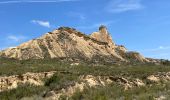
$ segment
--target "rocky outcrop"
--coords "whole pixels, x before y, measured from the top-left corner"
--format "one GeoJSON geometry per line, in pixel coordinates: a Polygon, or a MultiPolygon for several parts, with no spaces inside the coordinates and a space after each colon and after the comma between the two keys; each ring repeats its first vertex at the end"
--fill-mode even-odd
{"type": "Polygon", "coordinates": [[[90,35],[91,37],[97,39],[99,41],[108,43],[110,46],[115,46],[115,43],[113,43],[112,38],[109,33],[106,27],[102,25],[102,26],[99,27],[99,32],[95,32],[90,35]]]}
{"type": "Polygon", "coordinates": [[[139,87],[143,87],[147,85],[152,86],[152,82],[157,83],[158,83],[162,80],[163,81],[170,81],[170,72],[161,72],[154,75],[151,75],[149,76],[145,79],[144,80],[136,78],[137,79],[132,79],[129,77],[124,77],[104,76],[91,76],[93,75],[80,76],[80,80],[79,82],[75,82],[74,85],[69,86],[65,88],[60,89],[62,90],[55,91],[53,90],[46,94],[50,96],[45,96],[44,100],[60,100],[60,97],[63,96],[63,95],[67,97],[71,97],[75,92],[79,90],[81,93],[85,88],[90,87],[103,86],[103,87],[108,85],[111,84],[117,84],[124,87],[124,90],[133,89],[131,88],[139,87]],[[147,81],[151,81],[151,83],[146,83],[146,79],[147,81]]]}
{"type": "Polygon", "coordinates": [[[135,52],[126,52],[126,58],[133,61],[142,62],[152,62],[150,61],[140,54],[141,53],[135,52]]]}
{"type": "Polygon", "coordinates": [[[157,77],[153,75],[149,76],[148,75],[147,79],[152,82],[159,82],[160,81],[159,77],[157,77]]]}
{"type": "MultiPolygon", "coordinates": [[[[60,100],[60,97],[63,96],[70,97],[75,93],[78,91],[81,92],[83,92],[85,88],[94,88],[98,86],[102,86],[102,87],[106,86],[110,84],[116,84],[122,86],[124,89],[125,90],[131,89],[137,87],[143,87],[147,85],[152,86],[153,83],[161,83],[162,81],[169,82],[170,80],[170,72],[160,72],[152,75],[150,75],[145,79],[141,79],[128,77],[118,76],[120,77],[114,76],[99,76],[87,75],[83,75],[79,76],[78,80],[71,83],[67,83],[69,84],[60,89],[57,89],[45,92],[42,97],[41,100],[60,100]]],[[[51,71],[51,72],[33,73],[28,73],[21,75],[16,75],[5,77],[0,77],[0,92],[12,89],[17,88],[18,84],[25,84],[27,83],[35,85],[44,85],[42,79],[46,78],[50,78],[57,71],[51,71]]],[[[31,98],[27,97],[25,98],[29,99],[31,98]]],[[[24,98],[23,100],[25,100],[24,98]]]]}
{"type": "Polygon", "coordinates": [[[148,60],[146,59],[138,53],[139,54],[133,53],[129,54],[128,52],[127,54],[127,49],[123,46],[116,45],[112,40],[112,39],[106,27],[102,25],[99,29],[99,32],[95,32],[93,33],[89,36],[82,33],[72,28],[64,27],[62,27],[58,29],[51,32],[46,33],[46,34],[39,38],[31,40],[16,47],[7,49],[0,52],[0,57],[11,58],[22,60],[33,59],[57,58],[66,58],[70,60],[80,60],[94,62],[105,62],[109,63],[122,62],[126,62],[130,61],[129,58],[132,60],[136,60],[142,62],[148,62],[148,60]]]}
{"type": "Polygon", "coordinates": [[[170,72],[159,72],[159,73],[152,75],[148,76],[147,79],[151,82],[157,83],[161,81],[166,81],[164,82],[170,81],[170,72]]]}
{"type": "Polygon", "coordinates": [[[31,73],[29,72],[25,74],[21,75],[16,75],[5,77],[0,77],[0,92],[7,90],[13,89],[18,87],[18,84],[26,84],[26,83],[35,85],[39,86],[40,85],[44,85],[44,84],[42,80],[42,79],[46,78],[50,78],[55,72],[56,71],[52,71],[50,72],[35,73],[31,73]]]}
{"type": "Polygon", "coordinates": [[[126,78],[122,77],[116,77],[110,76],[110,77],[106,79],[110,80],[110,82],[114,82],[124,87],[125,90],[127,90],[137,86],[138,87],[145,86],[145,84],[142,80],[138,79],[130,80],[126,78]]]}
{"type": "Polygon", "coordinates": [[[90,75],[86,75],[88,76],[80,76],[80,79],[79,77],[80,82],[75,82],[74,85],[66,87],[67,88],[62,88],[61,90],[57,91],[55,91],[53,90],[46,94],[45,100],[60,100],[60,97],[64,95],[64,96],[71,97],[74,93],[78,91],[82,92],[87,86],[91,87],[100,86],[106,86],[104,85],[108,83],[104,82],[105,81],[100,78],[102,77],[97,77],[90,75]]]}
{"type": "Polygon", "coordinates": [[[145,86],[145,84],[142,80],[138,79],[136,79],[133,81],[131,81],[125,78],[121,77],[105,76],[97,76],[87,75],[85,76],[80,76],[79,81],[80,82],[75,82],[74,85],[72,85],[57,91],[53,90],[47,93],[44,99],[45,100],[60,100],[60,97],[63,96],[71,97],[74,93],[78,91],[82,92],[85,88],[90,87],[103,86],[103,87],[113,83],[113,84],[115,83],[120,85],[124,87],[125,90],[130,89],[134,87],[140,87],[145,86]]]}

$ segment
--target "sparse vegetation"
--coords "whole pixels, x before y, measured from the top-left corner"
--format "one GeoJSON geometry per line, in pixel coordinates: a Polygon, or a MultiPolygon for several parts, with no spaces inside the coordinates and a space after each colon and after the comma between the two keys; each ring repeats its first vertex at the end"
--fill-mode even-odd
{"type": "Polygon", "coordinates": [[[69,75],[69,72],[68,74],[56,73],[57,74],[53,74],[55,75],[49,79],[48,78],[45,82],[45,86],[49,87],[50,90],[58,90],[73,84],[77,79],[78,81],[78,75],[72,74],[69,75]]]}
{"type": "Polygon", "coordinates": [[[70,65],[69,64],[63,61],[64,62],[57,61],[62,59],[63,58],[59,59],[52,59],[40,60],[42,59],[36,60],[27,60],[19,61],[21,60],[10,59],[0,58],[0,74],[1,76],[5,76],[21,74],[28,72],[39,72],[52,71],[56,71],[54,70],[61,71],[66,69],[64,68],[68,68],[66,67],[70,65]]]}
{"type": "Polygon", "coordinates": [[[43,93],[44,92],[49,89],[45,88],[47,87],[41,86],[35,86],[27,84],[23,84],[25,85],[21,85],[17,88],[9,91],[5,91],[0,93],[0,99],[3,100],[18,100],[24,97],[29,97],[37,94],[38,95],[42,95],[43,93]]]}
{"type": "Polygon", "coordinates": [[[163,96],[170,97],[170,86],[169,82],[162,85],[163,84],[158,84],[148,85],[144,87],[138,87],[128,90],[124,90],[121,86],[114,84],[108,85],[104,87],[91,88],[87,88],[82,92],[77,92],[70,98],[73,100],[109,100],[114,98],[114,100],[120,99],[125,100],[134,100],[132,99],[139,100],[154,100],[154,98],[160,98],[158,97],[163,96]]]}
{"type": "MultiPolygon", "coordinates": [[[[92,66],[87,63],[80,63],[80,65],[76,66],[70,66],[71,62],[66,61],[61,59],[55,59],[33,60],[23,60],[21,61],[13,59],[7,59],[1,58],[0,61],[0,75],[2,76],[18,74],[22,74],[28,72],[35,72],[54,71],[58,71],[54,76],[49,79],[45,79],[45,84],[46,85],[42,86],[22,85],[17,88],[10,91],[5,91],[0,93],[0,98],[3,98],[0,100],[6,100],[11,99],[16,100],[20,99],[24,97],[28,97],[37,95],[42,97],[46,95],[46,92],[55,89],[55,90],[59,90],[68,86],[74,84],[74,82],[79,81],[78,78],[81,75],[105,76],[114,76],[131,77],[131,79],[135,78],[139,78],[140,79],[145,80],[147,76],[160,72],[168,72],[170,71],[170,67],[167,63],[165,64],[160,65],[148,64],[139,64],[131,65],[133,64],[112,65],[108,65],[92,66]]],[[[167,83],[163,83],[150,85],[149,84],[144,87],[138,87],[128,90],[124,91],[124,89],[119,85],[115,84],[111,84],[104,87],[97,86],[99,87],[86,88],[83,92],[78,91],[69,99],[72,100],[108,100],[112,98],[131,100],[132,99],[137,99],[141,100],[152,99],[155,97],[160,97],[158,96],[164,95],[169,96],[170,92],[170,86],[168,82],[167,83]]],[[[65,96],[62,96],[63,100],[64,100],[65,96]]]]}
{"type": "Polygon", "coordinates": [[[7,75],[22,74],[28,72],[35,72],[54,71],[67,71],[71,73],[83,74],[102,75],[120,75],[118,74],[137,76],[135,77],[140,77],[151,74],[159,72],[166,72],[170,71],[170,67],[167,65],[163,65],[145,64],[137,64],[133,65],[129,64],[115,65],[108,65],[92,66],[87,63],[81,63],[80,65],[76,66],[70,66],[70,63],[72,62],[64,61],[65,59],[62,60],[62,58],[60,59],[48,59],[40,60],[42,59],[32,60],[21,60],[23,61],[13,59],[9,59],[1,58],[0,61],[0,75],[7,75]]]}

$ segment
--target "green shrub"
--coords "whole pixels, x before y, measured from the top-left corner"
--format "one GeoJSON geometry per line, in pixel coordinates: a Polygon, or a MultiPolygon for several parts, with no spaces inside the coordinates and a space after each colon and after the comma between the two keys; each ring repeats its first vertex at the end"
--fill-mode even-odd
{"type": "MultiPolygon", "coordinates": [[[[134,99],[149,100],[153,98],[154,97],[159,97],[160,94],[167,95],[165,96],[170,97],[170,91],[170,87],[169,83],[152,84],[152,86],[150,86],[150,84],[146,79],[147,76],[160,72],[169,72],[170,70],[170,66],[165,64],[164,65],[142,64],[131,65],[131,64],[114,65],[110,65],[106,64],[107,65],[92,66],[92,64],[88,62],[86,63],[80,63],[80,65],[76,66],[70,66],[70,62],[66,60],[65,62],[65,58],[61,59],[54,59],[32,60],[25,60],[21,61],[13,59],[10,59],[0,58],[0,74],[1,76],[6,75],[11,75],[18,74],[20,75],[27,72],[38,72],[53,71],[57,71],[57,72],[54,76],[49,79],[45,79],[45,86],[22,85],[17,88],[10,91],[7,91],[0,93],[0,98],[3,98],[0,100],[13,100],[31,96],[36,95],[42,95],[43,91],[58,90],[62,88],[65,88],[71,85],[74,85],[75,81],[79,81],[78,79],[80,75],[84,75],[105,76],[115,76],[115,77],[119,76],[126,77],[124,78],[130,77],[132,80],[136,78],[142,79],[145,83],[148,83],[146,87],[134,88],[127,91],[123,91],[125,90],[120,86],[115,84],[113,84],[103,87],[89,88],[85,89],[82,93],[78,91],[78,92],[75,93],[71,99],[75,100],[79,100],[80,98],[84,100],[106,100],[114,98],[121,99],[125,99],[129,100],[134,99]]],[[[64,100],[65,96],[63,99],[64,100]]]]}
{"type": "Polygon", "coordinates": [[[55,74],[50,78],[45,81],[45,86],[49,87],[51,89],[60,90],[58,89],[64,88],[70,85],[73,85],[75,81],[79,80],[78,79],[78,76],[73,74],[73,75],[64,74],[60,73],[57,73],[55,74]]]}
{"type": "Polygon", "coordinates": [[[29,97],[35,95],[40,95],[44,92],[42,91],[46,91],[48,89],[46,87],[40,86],[35,86],[27,84],[23,84],[25,85],[20,85],[18,88],[7,91],[1,92],[0,95],[1,100],[16,100],[20,99],[24,97],[29,97]]]}
{"type": "Polygon", "coordinates": [[[73,100],[114,100],[112,99],[117,100],[154,100],[155,97],[159,97],[163,95],[164,96],[169,97],[170,95],[170,91],[168,91],[170,88],[169,82],[168,84],[167,82],[165,86],[164,86],[161,84],[157,84],[151,85],[153,86],[148,85],[144,87],[138,87],[127,90],[125,90],[120,86],[116,84],[106,85],[108,86],[103,87],[99,87],[87,88],[82,92],[77,92],[69,99],[73,100]],[[81,96],[81,99],[80,98],[81,96]]]}

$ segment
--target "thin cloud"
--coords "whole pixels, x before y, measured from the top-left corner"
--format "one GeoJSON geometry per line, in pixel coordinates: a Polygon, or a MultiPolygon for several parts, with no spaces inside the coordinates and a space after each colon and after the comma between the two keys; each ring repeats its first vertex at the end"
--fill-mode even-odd
{"type": "Polygon", "coordinates": [[[145,7],[141,4],[141,0],[111,0],[108,4],[106,8],[107,11],[113,13],[120,13],[130,11],[137,10],[139,10],[145,7]]]}
{"type": "Polygon", "coordinates": [[[11,35],[7,37],[7,39],[15,42],[19,42],[27,38],[23,36],[17,36],[11,35]]]}
{"type": "Polygon", "coordinates": [[[78,0],[31,0],[25,1],[21,0],[17,0],[15,1],[0,1],[0,4],[11,4],[24,3],[54,3],[67,2],[71,2],[80,1],[78,0]]]}
{"type": "Polygon", "coordinates": [[[159,46],[158,48],[150,49],[141,50],[141,52],[152,52],[159,51],[166,50],[170,49],[170,46],[159,46]]]}
{"type": "Polygon", "coordinates": [[[4,50],[8,47],[0,47],[0,51],[4,50]]]}
{"type": "Polygon", "coordinates": [[[159,47],[151,49],[149,49],[137,50],[139,51],[147,57],[153,58],[164,59],[169,59],[170,57],[169,49],[170,51],[170,46],[159,46],[159,47]]]}
{"type": "Polygon", "coordinates": [[[44,27],[50,28],[51,26],[49,21],[45,21],[37,20],[32,20],[31,22],[35,24],[37,24],[44,27]]]}
{"type": "Polygon", "coordinates": [[[166,52],[164,53],[153,54],[149,54],[148,57],[160,59],[169,59],[170,61],[170,53],[166,52]]]}

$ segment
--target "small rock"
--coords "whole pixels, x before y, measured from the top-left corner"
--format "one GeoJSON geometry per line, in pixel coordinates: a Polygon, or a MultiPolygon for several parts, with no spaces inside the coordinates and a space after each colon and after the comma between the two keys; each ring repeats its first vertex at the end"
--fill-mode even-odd
{"type": "Polygon", "coordinates": [[[73,63],[69,65],[73,66],[78,66],[80,64],[78,63],[73,63]]]}
{"type": "Polygon", "coordinates": [[[142,86],[145,86],[145,82],[144,84],[143,81],[139,79],[137,79],[134,81],[135,85],[137,85],[138,87],[142,86]]]}
{"type": "Polygon", "coordinates": [[[159,78],[154,76],[155,75],[150,75],[152,76],[148,76],[147,79],[152,82],[159,82],[161,80],[159,78]]]}

